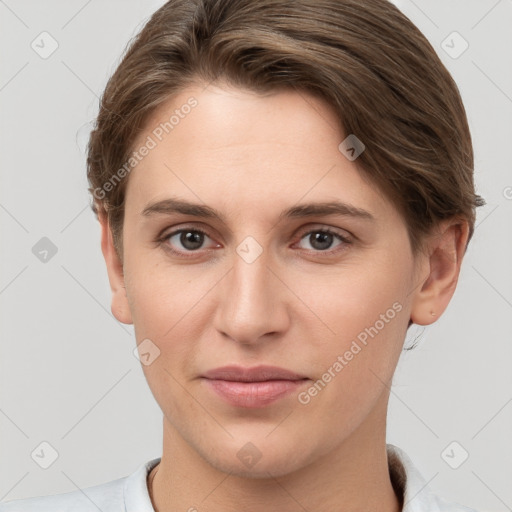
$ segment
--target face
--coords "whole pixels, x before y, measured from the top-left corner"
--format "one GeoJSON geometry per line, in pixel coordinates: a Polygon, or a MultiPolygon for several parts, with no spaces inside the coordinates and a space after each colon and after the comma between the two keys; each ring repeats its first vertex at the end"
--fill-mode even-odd
{"type": "Polygon", "coordinates": [[[338,147],[345,138],[330,107],[311,95],[287,91],[265,96],[221,85],[204,87],[191,86],[161,106],[148,122],[135,148],[152,139],[156,144],[132,171],[127,185],[124,230],[124,295],[114,297],[113,310],[121,321],[134,323],[137,344],[144,342],[152,362],[142,366],[150,388],[163,412],[168,430],[217,469],[243,475],[278,475],[297,470],[338,449],[358,432],[383,429],[389,384],[404,342],[418,272],[404,221],[395,207],[358,171],[357,160],[348,160],[338,147]],[[178,110],[171,132],[160,128],[178,110]],[[183,108],[192,96],[197,103],[191,108],[183,108]]]}

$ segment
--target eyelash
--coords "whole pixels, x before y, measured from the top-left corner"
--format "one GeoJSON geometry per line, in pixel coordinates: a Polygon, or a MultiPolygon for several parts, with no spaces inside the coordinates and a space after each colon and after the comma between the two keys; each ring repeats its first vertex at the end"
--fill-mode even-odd
{"type": "MultiPolygon", "coordinates": [[[[183,232],[189,232],[200,233],[206,237],[210,238],[207,232],[197,227],[191,228],[185,227],[165,234],[157,238],[156,241],[159,245],[163,245],[165,250],[173,254],[183,258],[192,258],[201,250],[183,252],[173,249],[170,245],[165,243],[173,236],[183,232]]],[[[331,256],[336,253],[345,249],[344,246],[352,243],[350,239],[328,228],[322,229],[313,229],[304,232],[299,236],[299,241],[309,235],[315,233],[330,234],[338,238],[343,243],[336,249],[332,250],[328,249],[324,251],[318,250],[305,250],[321,256],[331,256]]]]}

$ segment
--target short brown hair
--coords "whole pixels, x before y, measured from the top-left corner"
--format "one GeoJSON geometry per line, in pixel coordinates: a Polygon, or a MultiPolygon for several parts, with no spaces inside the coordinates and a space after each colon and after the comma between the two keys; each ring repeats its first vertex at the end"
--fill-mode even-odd
{"type": "Polygon", "coordinates": [[[208,83],[223,80],[235,86],[262,93],[287,88],[316,95],[327,101],[339,118],[340,127],[345,134],[354,134],[366,147],[356,161],[362,173],[391,199],[406,221],[412,249],[417,251],[424,237],[442,218],[461,217],[469,222],[469,240],[474,232],[475,208],[484,204],[484,200],[475,194],[473,178],[473,148],[465,111],[457,85],[424,35],[402,12],[387,0],[219,0],[170,0],[154,13],[128,47],[119,65],[108,82],[101,99],[99,113],[88,144],[87,171],[95,214],[100,207],[107,215],[117,253],[122,260],[122,236],[127,167],[134,142],[151,113],[172,95],[195,83],[208,83]],[[124,164],[123,180],[112,180],[124,164]]]}

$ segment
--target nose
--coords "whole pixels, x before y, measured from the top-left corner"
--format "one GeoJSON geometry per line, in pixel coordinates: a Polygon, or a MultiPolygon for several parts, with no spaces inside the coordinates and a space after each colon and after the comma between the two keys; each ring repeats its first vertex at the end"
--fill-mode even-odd
{"type": "Polygon", "coordinates": [[[253,261],[246,259],[235,252],[232,267],[223,280],[223,284],[218,291],[219,295],[218,307],[216,311],[215,324],[218,331],[241,344],[248,345],[260,344],[265,340],[274,340],[287,330],[290,321],[287,301],[291,297],[286,292],[285,278],[264,252],[253,261]]]}

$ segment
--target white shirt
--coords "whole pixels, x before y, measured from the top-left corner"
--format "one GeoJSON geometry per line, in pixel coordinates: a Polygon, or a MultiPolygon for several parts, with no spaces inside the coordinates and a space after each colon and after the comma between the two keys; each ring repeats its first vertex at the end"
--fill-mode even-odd
{"type": "MultiPolygon", "coordinates": [[[[161,458],[155,458],[139,466],[135,472],[130,475],[102,484],[61,494],[15,500],[0,503],[0,512],[99,512],[154,512],[147,488],[147,477],[152,468],[160,462],[161,458]]],[[[477,512],[471,509],[453,502],[449,502],[433,494],[423,477],[403,450],[393,445],[387,443],[387,449],[391,479],[394,487],[404,498],[402,512],[477,512]]]]}

